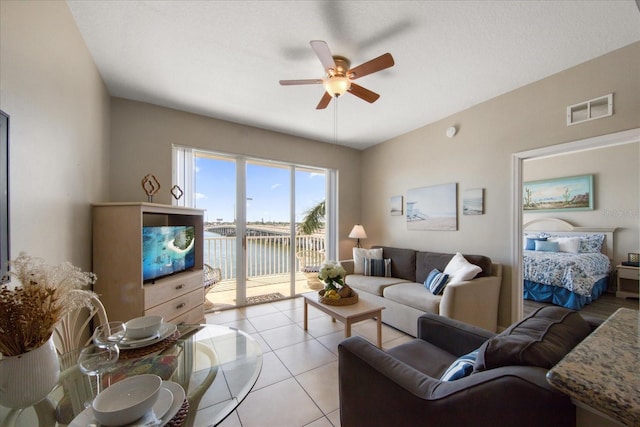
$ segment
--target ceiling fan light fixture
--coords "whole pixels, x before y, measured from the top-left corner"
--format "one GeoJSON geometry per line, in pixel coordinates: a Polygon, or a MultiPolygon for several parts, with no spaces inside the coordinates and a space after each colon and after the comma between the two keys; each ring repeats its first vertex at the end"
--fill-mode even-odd
{"type": "Polygon", "coordinates": [[[349,90],[351,84],[350,80],[346,77],[342,76],[333,76],[324,80],[324,87],[327,93],[328,93],[333,97],[337,97],[342,95],[349,90]]]}

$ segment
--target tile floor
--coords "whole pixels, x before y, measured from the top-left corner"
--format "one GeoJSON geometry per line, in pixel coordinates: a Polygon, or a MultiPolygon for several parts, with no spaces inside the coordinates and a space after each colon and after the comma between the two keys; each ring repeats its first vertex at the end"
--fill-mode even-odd
{"type": "MultiPolygon", "coordinates": [[[[247,332],[259,342],[263,351],[263,364],[261,373],[252,391],[239,406],[220,426],[225,427],[323,427],[340,426],[338,386],[338,369],[337,346],[344,338],[343,325],[339,322],[332,322],[330,317],[309,306],[309,331],[303,331],[303,299],[299,297],[291,299],[206,314],[206,322],[234,327],[247,332]]],[[[383,324],[382,335],[384,349],[390,348],[410,340],[410,336],[383,324]]],[[[353,325],[352,334],[361,336],[374,343],[376,339],[376,320],[369,320],[353,325]]],[[[196,425],[207,426],[206,420],[198,419],[196,425]]]]}

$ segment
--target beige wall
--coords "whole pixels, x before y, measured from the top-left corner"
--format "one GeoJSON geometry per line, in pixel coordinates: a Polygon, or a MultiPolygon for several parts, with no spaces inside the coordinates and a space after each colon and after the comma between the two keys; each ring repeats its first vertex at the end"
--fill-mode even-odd
{"type": "Polygon", "coordinates": [[[627,253],[640,250],[640,232],[639,228],[640,214],[640,142],[558,156],[524,161],[523,181],[534,181],[565,176],[594,175],[594,211],[551,212],[529,213],[523,216],[523,223],[539,218],[552,217],[563,219],[577,226],[596,227],[616,227],[613,260],[616,265],[627,259],[627,253]]]}
{"type": "Polygon", "coordinates": [[[90,203],[106,198],[108,186],[107,171],[109,131],[109,96],[65,2],[41,1],[3,1],[0,6],[0,108],[10,116],[10,211],[11,255],[15,258],[21,250],[52,263],[68,261],[86,270],[91,269],[91,226],[90,203]]]}
{"type": "Polygon", "coordinates": [[[370,236],[366,244],[381,244],[426,250],[485,254],[505,266],[498,321],[503,327],[511,323],[511,297],[514,285],[511,281],[511,247],[513,239],[512,210],[512,153],[640,127],[640,42],[624,48],[526,86],[364,151],[362,158],[362,222],[370,236]],[[458,231],[407,231],[405,217],[389,215],[389,197],[396,195],[405,195],[408,189],[452,182],[458,183],[458,231]],[[614,116],[567,127],[565,116],[566,106],[614,92],[614,116]],[[463,216],[460,195],[464,189],[485,188],[485,215],[463,216]],[[452,140],[445,136],[446,129],[453,124],[460,129],[452,140]]]}
{"type": "Polygon", "coordinates": [[[353,241],[346,237],[353,226],[360,218],[359,194],[360,184],[360,152],[349,148],[313,141],[170,109],[118,98],[113,98],[111,112],[112,128],[111,177],[110,201],[146,201],[147,197],[141,186],[141,179],[148,173],[154,174],[161,184],[161,190],[154,198],[154,202],[171,204],[170,188],[172,184],[171,166],[172,144],[176,144],[223,153],[236,154],[334,169],[338,169],[339,191],[339,224],[340,258],[350,258],[353,241]]]}

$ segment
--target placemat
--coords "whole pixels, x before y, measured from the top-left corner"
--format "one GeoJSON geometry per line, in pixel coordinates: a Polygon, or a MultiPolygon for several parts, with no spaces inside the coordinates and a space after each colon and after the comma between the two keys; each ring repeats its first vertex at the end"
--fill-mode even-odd
{"type": "Polygon", "coordinates": [[[132,349],[120,349],[119,359],[124,360],[128,359],[137,358],[150,354],[161,351],[172,345],[179,339],[181,335],[179,330],[175,330],[177,331],[171,336],[163,340],[148,346],[132,349]]]}
{"type": "Polygon", "coordinates": [[[164,426],[169,427],[181,427],[185,420],[188,413],[189,407],[189,401],[185,397],[183,404],[176,415],[164,426]]]}

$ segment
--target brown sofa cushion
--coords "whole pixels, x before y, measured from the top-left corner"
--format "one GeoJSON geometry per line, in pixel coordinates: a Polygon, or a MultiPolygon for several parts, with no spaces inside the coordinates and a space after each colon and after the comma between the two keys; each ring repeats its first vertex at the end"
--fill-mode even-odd
{"type": "Polygon", "coordinates": [[[591,332],[590,326],[577,312],[562,307],[552,306],[546,306],[540,308],[524,319],[484,343],[480,348],[474,371],[483,371],[503,366],[514,365],[536,366],[550,369],[591,332]]]}
{"type": "Polygon", "coordinates": [[[383,248],[383,258],[387,259],[391,258],[391,276],[414,282],[416,281],[416,251],[411,249],[396,248],[380,246],[373,246],[372,248],[383,248]]]}

